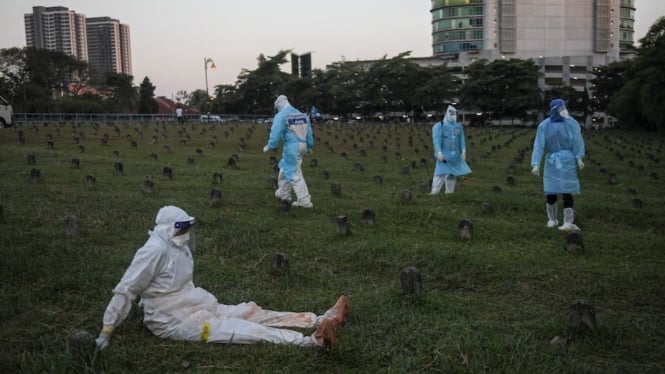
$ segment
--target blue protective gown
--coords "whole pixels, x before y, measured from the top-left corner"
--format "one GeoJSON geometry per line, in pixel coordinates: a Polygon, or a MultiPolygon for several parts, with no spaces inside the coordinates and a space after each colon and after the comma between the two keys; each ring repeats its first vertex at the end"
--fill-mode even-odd
{"type": "Polygon", "coordinates": [[[290,183],[293,179],[298,167],[298,160],[300,156],[300,144],[305,143],[308,152],[312,151],[314,144],[312,129],[310,120],[306,116],[307,133],[305,137],[298,137],[294,131],[290,131],[287,127],[287,117],[296,114],[303,114],[291,105],[288,105],[276,114],[273,120],[269,140],[267,145],[269,149],[276,149],[279,145],[281,139],[284,143],[282,158],[278,164],[279,168],[283,170],[286,180],[290,183]]]}
{"type": "Polygon", "coordinates": [[[470,167],[461,157],[461,153],[466,150],[465,139],[463,127],[460,123],[454,122],[441,121],[436,123],[432,128],[432,136],[435,160],[438,152],[442,152],[444,156],[444,162],[436,161],[434,176],[449,175],[460,176],[471,173],[470,167]]]}
{"type": "Polygon", "coordinates": [[[585,153],[585,147],[580,126],[576,120],[571,117],[561,117],[554,109],[550,116],[539,124],[534,142],[531,163],[532,167],[539,166],[544,153],[546,153],[543,178],[544,195],[550,195],[566,193],[570,194],[580,194],[580,184],[577,175],[577,159],[581,159],[585,153]]]}

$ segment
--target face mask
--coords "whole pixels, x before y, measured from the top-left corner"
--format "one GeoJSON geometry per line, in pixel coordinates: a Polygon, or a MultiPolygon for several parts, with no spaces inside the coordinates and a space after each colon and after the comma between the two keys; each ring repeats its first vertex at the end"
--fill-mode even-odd
{"type": "Polygon", "coordinates": [[[568,116],[569,118],[569,111],[568,113],[567,109],[563,108],[559,113],[560,113],[561,117],[567,118],[568,116]]]}
{"type": "Polygon", "coordinates": [[[451,115],[449,116],[450,122],[455,123],[456,121],[456,115],[451,115]]]}
{"type": "Polygon", "coordinates": [[[176,236],[171,239],[172,243],[178,247],[183,247],[189,241],[190,237],[190,235],[188,231],[187,233],[180,235],[176,236]]]}

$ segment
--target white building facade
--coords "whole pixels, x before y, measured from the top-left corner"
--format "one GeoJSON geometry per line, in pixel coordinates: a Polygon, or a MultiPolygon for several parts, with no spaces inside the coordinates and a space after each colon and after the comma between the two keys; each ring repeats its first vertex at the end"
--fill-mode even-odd
{"type": "MultiPolygon", "coordinates": [[[[500,59],[531,59],[538,65],[543,76],[539,81],[540,88],[544,91],[553,86],[570,86],[579,91],[593,92],[590,81],[593,77],[593,68],[633,57],[635,0],[432,0],[432,23],[433,57],[447,61],[450,66],[465,66],[479,59],[495,60],[500,59]]],[[[588,126],[595,120],[601,120],[605,126],[608,120],[606,116],[600,115],[586,120],[588,126]]]]}

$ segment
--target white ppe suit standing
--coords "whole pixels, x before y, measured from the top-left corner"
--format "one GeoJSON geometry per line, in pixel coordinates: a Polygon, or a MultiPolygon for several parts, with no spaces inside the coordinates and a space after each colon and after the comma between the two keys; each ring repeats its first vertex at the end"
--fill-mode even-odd
{"type": "Polygon", "coordinates": [[[456,185],[457,177],[471,173],[471,169],[466,162],[466,146],[463,126],[457,122],[456,114],[457,110],[452,106],[448,106],[443,121],[436,123],[432,128],[432,138],[436,163],[432,184],[431,195],[435,195],[439,193],[445,182],[445,194],[453,193],[456,185]]]}
{"type": "Polygon", "coordinates": [[[97,341],[98,348],[103,349],[108,345],[112,333],[128,316],[134,299],[139,295],[144,314],[144,323],[155,336],[177,340],[245,344],[265,342],[306,346],[326,346],[325,339],[335,341],[334,327],[343,324],[348,305],[348,298],[341,296],[336,305],[320,317],[310,312],[281,312],[264,310],[253,302],[230,305],[219,304],[216,297],[193,283],[193,262],[192,253],[188,245],[189,234],[188,230],[194,223],[194,218],[176,206],[165,206],[158,211],[155,229],[149,232],[150,237],[136,253],[129,267],[113,291],[113,296],[104,313],[102,331],[97,341]],[[301,332],[280,328],[288,326],[302,328],[320,327],[312,336],[304,336],[301,332]],[[187,233],[181,235],[182,229],[187,233]]]}
{"type": "Polygon", "coordinates": [[[274,103],[277,112],[272,123],[268,144],[262,148],[264,152],[278,148],[280,141],[284,141],[282,156],[279,165],[278,187],[274,195],[281,200],[291,201],[291,191],[295,192],[297,200],[291,205],[309,208],[313,207],[307,185],[302,172],[302,163],[304,155],[312,152],[314,144],[313,134],[310,120],[307,115],[290,105],[286,96],[280,95],[274,103]]]}

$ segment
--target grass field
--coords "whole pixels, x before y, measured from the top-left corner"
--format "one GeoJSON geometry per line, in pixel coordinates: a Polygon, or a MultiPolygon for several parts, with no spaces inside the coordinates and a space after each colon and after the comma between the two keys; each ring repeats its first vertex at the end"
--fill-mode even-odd
{"type": "Polygon", "coordinates": [[[0,344],[0,373],[84,372],[130,373],[239,372],[291,373],[308,372],[369,373],[405,372],[586,373],[661,373],[665,371],[665,239],[663,139],[654,134],[607,131],[584,131],[587,151],[586,167],[580,174],[582,193],[574,200],[585,248],[580,254],[565,251],[566,233],[547,228],[542,180],[529,174],[533,129],[467,129],[468,156],[474,173],[459,181],[455,194],[428,196],[433,167],[430,125],[389,124],[316,125],[314,154],[305,159],[303,167],[315,208],[282,211],[268,182],[275,172],[269,156],[261,151],[268,138],[269,126],[249,123],[201,124],[111,124],[35,123],[0,130],[0,344]],[[111,292],[152,227],[157,210],[166,204],[178,205],[197,218],[194,283],[214,293],[222,303],[231,304],[252,300],[267,309],[323,312],[343,293],[351,298],[351,313],[331,351],[266,344],[244,346],[178,342],[155,338],[142,324],[142,311],[136,307],[114,335],[109,348],[90,357],[78,357],[69,343],[70,334],[81,329],[97,336],[111,292]],[[595,307],[596,331],[574,331],[569,321],[571,303],[582,298],[595,307]],[[399,281],[406,267],[416,267],[422,277],[422,292],[408,293],[399,281]],[[288,271],[277,271],[272,264],[276,252],[285,252],[290,259],[288,271]],[[472,221],[472,240],[462,240],[456,227],[461,219],[472,221]],[[360,216],[366,207],[376,211],[375,225],[365,225],[360,216]],[[348,216],[350,235],[338,233],[336,217],[348,216]],[[71,215],[80,219],[80,232],[67,232],[66,222],[71,215]],[[222,191],[219,202],[210,200],[213,188],[222,191]],[[341,195],[330,192],[332,183],[341,185],[341,195]],[[155,185],[152,191],[145,189],[147,175],[155,185]],[[165,166],[172,169],[173,178],[163,176],[165,166]],[[122,175],[113,168],[118,161],[124,166],[122,175]],[[404,200],[404,190],[411,190],[411,200],[404,200]],[[212,176],[221,172],[221,184],[212,176]]]}

